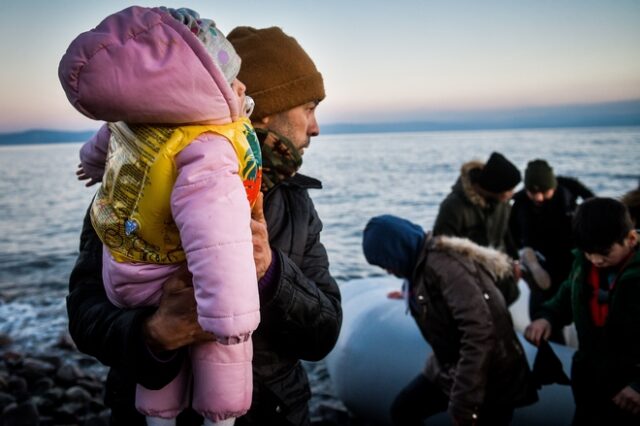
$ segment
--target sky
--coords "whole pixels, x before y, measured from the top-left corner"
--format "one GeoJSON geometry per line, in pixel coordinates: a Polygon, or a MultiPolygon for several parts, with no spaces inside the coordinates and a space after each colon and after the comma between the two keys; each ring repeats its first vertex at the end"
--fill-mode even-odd
{"type": "Polygon", "coordinates": [[[68,45],[77,35],[94,27],[107,15],[135,4],[145,6],[191,7],[203,17],[213,19],[225,34],[238,25],[258,27],[278,26],[297,39],[313,59],[324,78],[327,97],[317,109],[319,123],[353,123],[434,120],[467,111],[502,111],[521,108],[584,104],[640,99],[640,1],[634,0],[400,0],[386,1],[338,0],[220,0],[145,1],[130,2],[117,0],[0,0],[0,133],[30,129],[91,130],[100,126],[73,109],[66,99],[57,77],[58,64],[68,45]]]}

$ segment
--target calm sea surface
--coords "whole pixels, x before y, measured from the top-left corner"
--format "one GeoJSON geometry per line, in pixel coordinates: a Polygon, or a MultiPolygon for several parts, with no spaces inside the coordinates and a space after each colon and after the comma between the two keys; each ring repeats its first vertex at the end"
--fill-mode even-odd
{"type": "MultiPolygon", "coordinates": [[[[328,250],[333,274],[341,283],[352,278],[380,275],[380,271],[366,264],[360,249],[361,232],[367,220],[374,215],[390,213],[408,218],[428,229],[432,226],[439,203],[447,194],[458,175],[462,163],[474,158],[485,160],[493,150],[502,152],[522,170],[529,160],[541,157],[547,159],[558,173],[577,177],[599,195],[616,197],[637,186],[640,174],[640,128],[625,128],[442,132],[338,135],[316,137],[305,155],[302,172],[322,180],[325,189],[311,193],[325,227],[321,237],[328,250]]],[[[66,330],[66,314],[64,300],[69,275],[77,255],[79,234],[82,219],[96,188],[86,188],[74,178],[80,144],[56,144],[0,147],[0,333],[12,337],[16,349],[46,351],[66,330]]]]}

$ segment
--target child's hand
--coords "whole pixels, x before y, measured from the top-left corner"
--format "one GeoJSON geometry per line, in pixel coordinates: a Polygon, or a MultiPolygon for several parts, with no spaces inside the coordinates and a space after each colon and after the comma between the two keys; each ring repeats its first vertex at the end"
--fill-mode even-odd
{"type": "Polygon", "coordinates": [[[78,165],[78,169],[76,172],[77,179],[81,181],[85,180],[89,180],[86,182],[85,186],[88,187],[95,185],[95,184],[100,182],[100,180],[92,177],[87,174],[84,169],[81,163],[79,164],[78,165]]]}
{"type": "Polygon", "coordinates": [[[520,280],[522,277],[522,272],[520,264],[520,262],[516,260],[517,261],[513,261],[512,268],[513,266],[513,275],[514,279],[516,282],[520,280]]]}
{"type": "Polygon", "coordinates": [[[251,227],[253,247],[253,253],[257,276],[258,279],[262,278],[271,264],[272,260],[272,251],[269,243],[269,239],[267,227],[263,209],[263,194],[260,192],[251,212],[251,227]]]}
{"type": "Polygon", "coordinates": [[[391,299],[401,300],[404,298],[403,293],[401,290],[393,290],[395,291],[390,291],[387,295],[388,298],[391,299]]]}
{"type": "Polygon", "coordinates": [[[552,328],[551,324],[545,319],[540,318],[534,321],[526,327],[524,332],[524,336],[528,341],[536,346],[538,346],[541,340],[547,340],[551,334],[552,328]]]}
{"type": "Polygon", "coordinates": [[[454,416],[450,416],[451,422],[453,426],[475,426],[477,423],[477,417],[474,415],[475,416],[469,419],[458,418],[454,416]]]}
{"type": "Polygon", "coordinates": [[[614,397],[612,401],[619,407],[624,410],[632,413],[633,415],[638,416],[640,415],[640,393],[639,393],[629,386],[626,386],[614,397]]]}

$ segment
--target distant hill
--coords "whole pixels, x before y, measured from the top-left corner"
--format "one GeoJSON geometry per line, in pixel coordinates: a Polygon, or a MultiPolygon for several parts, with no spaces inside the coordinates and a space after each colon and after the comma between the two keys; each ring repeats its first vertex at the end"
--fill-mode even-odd
{"type": "Polygon", "coordinates": [[[38,129],[12,133],[0,133],[0,145],[36,144],[46,144],[57,143],[78,142],[85,141],[91,137],[96,131],[62,131],[38,129]]]}
{"type": "MultiPolygon", "coordinates": [[[[446,112],[440,113],[437,119],[429,118],[429,114],[425,113],[425,119],[405,122],[335,123],[321,123],[321,134],[364,133],[438,131],[541,128],[583,127],[640,126],[640,100],[625,101],[579,105],[569,105],[546,107],[538,107],[503,110],[446,112]]],[[[24,132],[0,134],[0,145],[61,143],[86,141],[95,131],[79,131],[74,132],[47,130],[29,130],[24,132]]]]}
{"type": "MultiPolygon", "coordinates": [[[[505,110],[475,111],[466,111],[446,113],[446,118],[425,121],[364,123],[347,123],[325,124],[321,125],[322,134],[347,133],[413,132],[424,131],[481,130],[506,129],[541,128],[584,127],[640,126],[640,100],[625,101],[579,105],[569,105],[546,107],[535,107],[505,110]]],[[[444,113],[440,116],[445,117],[444,113]]]]}

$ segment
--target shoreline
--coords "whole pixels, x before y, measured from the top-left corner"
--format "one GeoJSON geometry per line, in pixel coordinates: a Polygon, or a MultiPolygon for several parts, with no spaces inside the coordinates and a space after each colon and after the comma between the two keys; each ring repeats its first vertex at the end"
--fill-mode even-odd
{"type": "Polygon", "coordinates": [[[3,426],[20,425],[66,425],[70,424],[100,426],[109,424],[109,409],[104,405],[103,392],[107,369],[95,359],[77,351],[70,339],[63,337],[50,349],[50,353],[31,354],[13,349],[9,338],[2,336],[0,348],[0,420],[3,426]]]}
{"type": "MultiPolygon", "coordinates": [[[[96,359],[77,350],[68,334],[61,337],[57,343],[41,353],[32,353],[14,348],[10,336],[0,335],[0,423],[4,426],[24,426],[37,425],[41,426],[66,425],[107,426],[110,422],[110,410],[104,403],[104,386],[108,369],[96,359]]],[[[333,396],[329,377],[323,362],[304,362],[309,377],[312,394],[309,404],[312,426],[366,426],[351,417],[342,403],[333,396]]]]}

